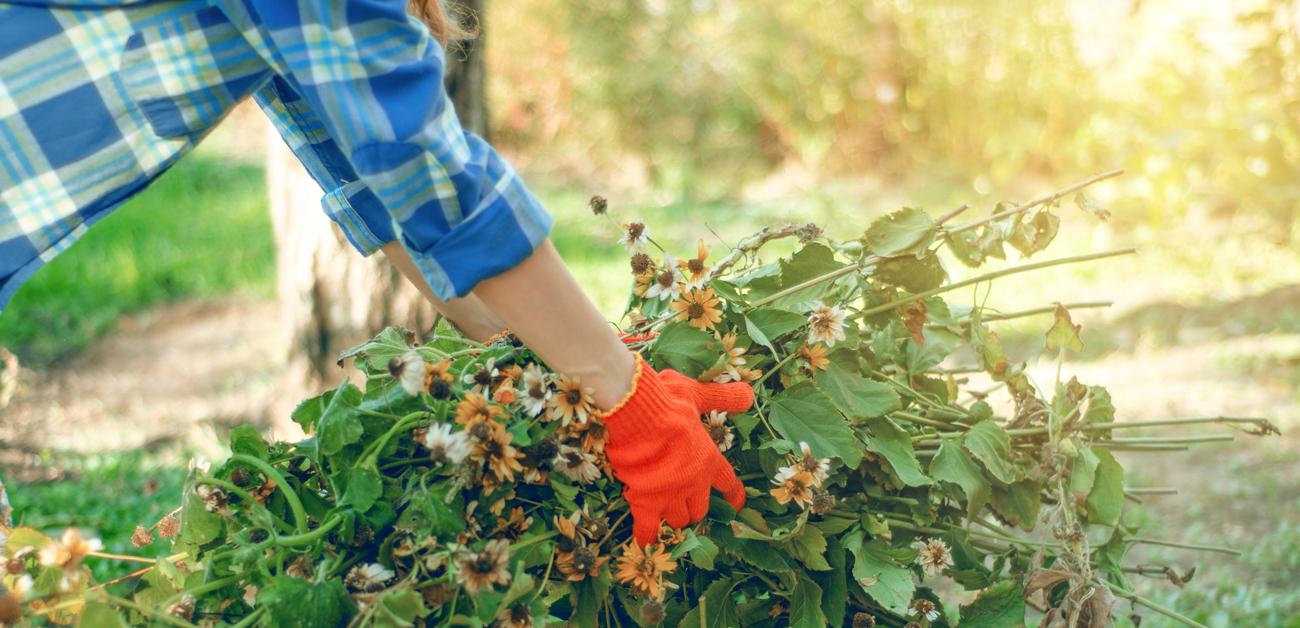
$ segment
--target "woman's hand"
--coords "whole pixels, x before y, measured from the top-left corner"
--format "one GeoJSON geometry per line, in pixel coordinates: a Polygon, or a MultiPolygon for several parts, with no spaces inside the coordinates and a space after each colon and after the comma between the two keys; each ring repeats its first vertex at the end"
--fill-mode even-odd
{"type": "Polygon", "coordinates": [[[684,527],[703,518],[707,512],[711,487],[718,489],[737,511],[744,505],[745,489],[701,422],[701,415],[714,410],[731,413],[744,412],[753,405],[753,389],[744,383],[703,384],[671,370],[656,372],[638,356],[632,390],[624,400],[603,417],[609,436],[605,450],[616,477],[624,484],[623,494],[631,509],[634,536],[641,546],[655,541],[661,519],[674,528],[684,527]]]}

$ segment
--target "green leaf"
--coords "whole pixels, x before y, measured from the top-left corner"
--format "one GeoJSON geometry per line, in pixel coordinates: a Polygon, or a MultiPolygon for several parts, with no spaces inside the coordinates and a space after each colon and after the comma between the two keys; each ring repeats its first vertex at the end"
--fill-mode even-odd
{"type": "MultiPolygon", "coordinates": [[[[806,245],[787,260],[781,260],[779,283],[760,285],[758,281],[753,284],[753,296],[760,297],[767,296],[781,290],[788,289],[844,267],[845,264],[835,259],[833,251],[824,245],[814,243],[806,245]]],[[[824,298],[835,289],[836,281],[825,281],[782,297],[769,305],[778,308],[797,309],[804,304],[824,298]]]]}
{"type": "Polygon", "coordinates": [[[890,611],[901,615],[906,613],[907,608],[913,597],[915,586],[912,570],[898,564],[893,556],[893,549],[881,539],[874,539],[869,542],[864,542],[861,530],[849,533],[844,539],[844,546],[854,555],[854,563],[852,569],[853,577],[874,600],[890,611]]]}
{"type": "Polygon", "coordinates": [[[341,505],[350,505],[360,512],[364,512],[382,496],[383,488],[381,479],[376,471],[365,468],[354,468],[348,470],[346,488],[340,501],[341,505]]]}
{"type": "Polygon", "coordinates": [[[870,225],[864,236],[864,243],[873,254],[883,257],[891,257],[915,252],[927,246],[933,238],[936,226],[932,218],[925,212],[918,209],[906,207],[878,219],[870,225]]]}
{"type": "Polygon", "coordinates": [[[887,284],[899,287],[911,293],[918,293],[940,287],[948,276],[937,255],[927,253],[919,257],[910,255],[886,259],[877,264],[873,277],[887,284]]]}
{"type": "Polygon", "coordinates": [[[669,324],[658,337],[652,347],[651,354],[656,363],[668,366],[688,376],[695,377],[715,364],[721,355],[720,348],[713,346],[714,340],[710,334],[691,326],[684,321],[669,324]]]}
{"type": "Polygon", "coordinates": [[[1003,428],[990,421],[982,421],[974,425],[962,438],[963,447],[984,465],[987,470],[1000,482],[1008,485],[1016,480],[1016,468],[1009,462],[1011,449],[1009,436],[1003,428]]]}
{"type": "Polygon", "coordinates": [[[691,610],[678,625],[684,628],[706,626],[712,628],[717,628],[740,625],[735,603],[731,598],[731,592],[735,584],[730,578],[722,578],[712,582],[706,590],[700,605],[691,610]],[[700,614],[702,608],[705,621],[700,622],[700,614]]]}
{"type": "Polygon", "coordinates": [[[750,312],[745,316],[746,330],[748,334],[753,340],[775,352],[774,341],[782,335],[799,328],[807,323],[807,318],[802,314],[778,309],[766,308],[750,312]]]}
{"type": "Polygon", "coordinates": [[[220,515],[207,511],[203,499],[198,496],[195,485],[189,483],[183,491],[179,538],[182,542],[194,546],[203,545],[217,538],[222,533],[222,519],[220,515]]]}
{"type": "Polygon", "coordinates": [[[805,525],[798,534],[790,536],[787,540],[791,548],[791,553],[810,569],[819,571],[832,569],[824,556],[827,546],[827,541],[822,531],[814,526],[805,525]]]}
{"type": "Polygon", "coordinates": [[[770,403],[770,423],[782,436],[791,441],[808,443],[814,454],[819,457],[832,456],[840,458],[851,468],[856,468],[862,458],[862,452],[852,430],[845,420],[833,407],[831,400],[811,383],[804,381],[775,396],[770,403]]]}
{"type": "Polygon", "coordinates": [[[973,515],[981,510],[991,496],[991,487],[984,475],[983,469],[961,446],[956,437],[946,437],[941,440],[939,450],[929,465],[929,473],[934,479],[955,484],[961,487],[967,501],[967,513],[973,515]]]}
{"type": "Polygon", "coordinates": [[[808,575],[822,588],[822,609],[827,618],[845,617],[848,593],[847,586],[847,575],[848,571],[846,551],[836,538],[829,538],[825,556],[831,568],[827,571],[815,572],[808,575]]]}
{"type": "Polygon", "coordinates": [[[1100,463],[1100,459],[1090,446],[1079,446],[1078,455],[1072,462],[1069,486],[1071,493],[1080,500],[1085,499],[1091,492],[1095,481],[1097,469],[1100,463]]]}
{"type": "Polygon", "coordinates": [[[1116,411],[1109,393],[1103,386],[1089,386],[1089,399],[1087,408],[1083,419],[1089,423],[1108,423],[1114,421],[1116,411]]]}
{"type": "Polygon", "coordinates": [[[1046,209],[1035,211],[1032,216],[1018,219],[1007,242],[1017,249],[1023,257],[1028,257],[1046,248],[1056,236],[1059,230],[1059,218],[1046,209]]]}
{"type": "Polygon", "coordinates": [[[1004,519],[1026,531],[1032,531],[1037,523],[1038,515],[1041,508],[1041,487],[1036,483],[1030,480],[1023,480],[1006,487],[998,485],[993,486],[991,503],[993,507],[1004,519]]]}
{"type": "Polygon", "coordinates": [[[900,398],[891,386],[850,371],[833,361],[825,370],[818,373],[815,380],[817,388],[827,396],[842,413],[853,418],[872,418],[879,417],[901,408],[900,398]]]}
{"type": "Polygon", "coordinates": [[[268,452],[268,446],[256,428],[248,424],[242,424],[232,429],[230,436],[230,448],[233,453],[241,453],[265,460],[268,452]]]}
{"type": "Polygon", "coordinates": [[[1111,526],[1117,525],[1123,510],[1123,468],[1109,451],[1104,449],[1096,449],[1094,453],[1099,460],[1093,485],[1086,502],[1089,522],[1111,526]]]}
{"type": "Polygon", "coordinates": [[[1056,351],[1063,348],[1076,352],[1083,351],[1084,345],[1079,335],[1082,326],[1073,324],[1068,310],[1063,306],[1058,304],[1054,313],[1054,322],[1046,335],[1046,350],[1051,351],[1056,351]]]}
{"type": "Polygon", "coordinates": [[[707,537],[696,536],[693,531],[687,530],[688,537],[695,537],[697,545],[688,551],[688,556],[695,565],[710,571],[714,569],[714,562],[718,553],[719,548],[712,540],[707,537]]]}
{"type": "Polygon", "coordinates": [[[362,357],[372,369],[385,369],[391,358],[403,355],[412,348],[411,344],[415,339],[414,333],[399,326],[390,326],[379,333],[376,337],[369,341],[342,351],[337,360],[339,367],[349,358],[362,357]]]}
{"type": "Polygon", "coordinates": [[[129,625],[113,607],[107,604],[99,602],[89,602],[84,607],[78,618],[78,626],[88,628],[127,628],[129,625]]]}
{"type": "Polygon", "coordinates": [[[374,610],[372,625],[378,628],[407,628],[415,625],[415,619],[427,617],[431,612],[424,604],[423,598],[414,588],[404,588],[399,590],[389,591],[380,597],[374,610]]]}
{"type": "Polygon", "coordinates": [[[883,457],[887,460],[902,483],[906,486],[924,486],[932,484],[932,480],[922,471],[915,454],[909,434],[886,417],[881,417],[867,422],[874,436],[867,441],[867,450],[883,457]]]}
{"type": "Polygon", "coordinates": [[[317,430],[321,451],[327,455],[334,455],[348,445],[358,442],[364,433],[364,429],[357,416],[356,409],[361,399],[361,391],[349,382],[345,383],[333,392],[319,420],[317,430]]]}
{"type": "Polygon", "coordinates": [[[317,626],[344,626],[355,613],[355,605],[339,580],[328,580],[317,583],[289,576],[274,576],[257,596],[257,602],[266,608],[270,625],[287,628],[311,628],[317,626]]]}
{"type": "Polygon", "coordinates": [[[822,591],[820,587],[810,579],[801,576],[798,579],[793,591],[790,596],[790,628],[823,628],[829,624],[821,606],[822,591]]]}
{"type": "Polygon", "coordinates": [[[971,604],[960,606],[960,628],[1009,628],[1025,626],[1025,615],[1026,607],[1020,584],[1014,581],[1003,581],[983,590],[971,604]]]}

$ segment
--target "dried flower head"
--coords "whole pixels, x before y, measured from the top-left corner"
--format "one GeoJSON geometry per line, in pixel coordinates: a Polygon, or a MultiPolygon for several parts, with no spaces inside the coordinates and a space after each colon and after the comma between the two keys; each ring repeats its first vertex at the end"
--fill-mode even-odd
{"type": "Polygon", "coordinates": [[[810,509],[814,514],[821,515],[827,514],[836,505],[837,501],[833,494],[819,487],[813,487],[813,497],[810,509]]]}
{"type": "Polygon", "coordinates": [[[429,426],[425,431],[422,444],[428,450],[430,459],[436,464],[443,464],[447,463],[458,464],[464,461],[471,451],[471,445],[465,432],[452,432],[451,424],[437,423],[429,426]]]}
{"type": "Polygon", "coordinates": [[[344,581],[346,586],[353,590],[366,593],[372,593],[383,589],[386,584],[396,576],[394,572],[377,563],[369,563],[367,564],[354,566],[347,574],[344,581]]]}
{"type": "Polygon", "coordinates": [[[654,626],[663,622],[665,618],[666,612],[664,606],[660,601],[651,599],[645,602],[639,609],[639,614],[642,625],[649,625],[654,626]]]}
{"type": "Polygon", "coordinates": [[[645,299],[658,299],[666,301],[676,298],[681,291],[681,285],[684,279],[675,259],[669,254],[665,254],[665,258],[663,268],[649,280],[648,286],[644,294],[645,299]]]}
{"type": "Polygon", "coordinates": [[[918,551],[916,561],[923,569],[924,573],[928,576],[932,576],[940,574],[954,564],[951,550],[944,541],[935,538],[915,541],[911,546],[918,551]]]}
{"type": "Polygon", "coordinates": [[[179,531],[179,521],[178,512],[172,512],[167,515],[157,522],[157,531],[160,538],[174,538],[179,531]]]}
{"type": "Polygon", "coordinates": [[[309,580],[314,577],[315,566],[311,558],[305,554],[299,554],[289,565],[285,570],[286,575],[300,579],[309,580]]]}
{"type": "Polygon", "coordinates": [[[830,458],[816,458],[811,451],[810,446],[805,442],[799,442],[802,458],[797,462],[799,468],[812,474],[815,481],[815,485],[819,486],[829,478],[830,458]]]}
{"type": "Polygon", "coordinates": [[[846,317],[844,310],[838,305],[830,306],[820,303],[816,303],[808,316],[809,330],[809,344],[820,342],[824,343],[828,346],[832,346],[838,341],[844,340],[846,337],[844,332],[846,317]]]}
{"type": "Polygon", "coordinates": [[[592,389],[588,387],[583,387],[580,378],[574,377],[561,376],[557,384],[555,394],[552,398],[549,416],[551,420],[559,419],[566,426],[573,422],[582,423],[586,422],[595,409],[592,389]]]}
{"type": "Polygon", "coordinates": [[[490,358],[478,368],[472,367],[466,370],[462,377],[462,382],[470,387],[473,392],[483,396],[489,395],[493,382],[498,380],[500,373],[495,364],[495,358],[490,358]]]}
{"type": "Polygon", "coordinates": [[[205,508],[208,512],[216,513],[225,511],[228,501],[228,497],[224,489],[218,487],[205,484],[201,484],[195,490],[196,495],[204,502],[205,508]]]}
{"type": "Polygon", "coordinates": [[[579,483],[584,484],[596,481],[600,476],[600,470],[596,463],[597,459],[594,455],[580,448],[563,444],[559,446],[559,451],[551,463],[552,469],[579,483]]]}
{"type": "Polygon", "coordinates": [[[632,272],[635,277],[642,277],[650,275],[655,269],[653,259],[648,255],[643,252],[638,252],[631,257],[630,261],[630,265],[632,272]]]}
{"type": "Polygon", "coordinates": [[[188,620],[192,618],[195,609],[196,599],[192,594],[184,593],[179,600],[172,604],[165,610],[166,614],[188,620]]]}
{"type": "Polygon", "coordinates": [[[828,352],[827,346],[822,344],[802,345],[798,352],[799,359],[805,362],[807,370],[811,373],[821,370],[825,370],[829,365],[830,361],[827,356],[828,352]]]}
{"type": "Polygon", "coordinates": [[[495,628],[532,628],[534,625],[532,614],[528,606],[521,604],[506,607],[498,611],[495,624],[495,628]]]}
{"type": "Polygon", "coordinates": [[[681,298],[672,302],[669,306],[672,311],[677,312],[673,319],[687,321],[689,325],[703,330],[712,329],[722,320],[722,311],[719,306],[720,300],[715,296],[712,287],[703,289],[692,289],[682,294],[681,298]]]}
{"type": "Polygon", "coordinates": [[[876,625],[876,618],[868,613],[862,612],[858,612],[853,615],[851,627],[854,628],[874,628],[876,625]]]}
{"type": "Polygon", "coordinates": [[[136,548],[144,547],[151,544],[155,540],[150,530],[141,525],[137,525],[131,537],[131,542],[136,548]]]}
{"type": "Polygon", "coordinates": [[[448,399],[453,392],[452,385],[455,379],[450,370],[452,362],[449,358],[427,366],[425,388],[434,399],[448,399]]]}
{"type": "Polygon", "coordinates": [[[556,567],[567,580],[576,582],[591,577],[598,576],[601,568],[609,559],[598,555],[599,547],[595,548],[584,545],[579,545],[570,552],[557,552],[556,567]]]}
{"type": "Polygon", "coordinates": [[[684,530],[671,527],[664,522],[661,522],[657,533],[656,542],[666,547],[678,545],[685,540],[685,534],[684,530]]]}
{"type": "Polygon", "coordinates": [[[727,426],[727,414],[713,409],[703,421],[712,440],[718,447],[720,451],[726,451],[732,447],[735,435],[733,431],[727,426]]]}
{"type": "Polygon", "coordinates": [[[618,559],[616,577],[619,582],[630,585],[634,594],[660,601],[664,592],[663,575],[676,569],[677,563],[673,561],[669,552],[661,545],[653,544],[643,548],[634,541],[629,541],[622,549],[622,553],[618,559]]]}
{"type": "Polygon", "coordinates": [[[491,588],[495,585],[506,585],[511,579],[509,568],[509,543],[501,538],[488,541],[483,550],[464,554],[456,559],[457,572],[456,578],[472,596],[485,588],[491,588]]]}
{"type": "Polygon", "coordinates": [[[593,214],[598,216],[606,214],[608,209],[608,203],[607,199],[599,195],[593,195],[589,201],[589,207],[593,214]]]}
{"type": "Polygon", "coordinates": [[[806,507],[812,502],[812,487],[815,481],[811,473],[804,471],[798,471],[793,474],[783,478],[774,478],[773,482],[778,485],[770,490],[770,494],[775,498],[777,502],[783,505],[793,501],[801,507],[806,507]]]}
{"type": "Polygon", "coordinates": [[[649,237],[649,233],[644,222],[638,221],[634,221],[622,225],[624,232],[620,240],[629,255],[633,254],[641,250],[647,244],[649,237]]]}
{"type": "Polygon", "coordinates": [[[640,308],[633,308],[627,312],[629,324],[634,328],[639,328],[649,324],[649,320],[640,308]]]}
{"type": "Polygon", "coordinates": [[[925,619],[928,622],[932,622],[939,618],[940,614],[934,603],[929,600],[922,598],[918,598],[911,603],[908,609],[908,616],[920,617],[925,619]]]}
{"type": "Polygon", "coordinates": [[[553,394],[548,379],[537,364],[529,364],[522,374],[523,394],[521,398],[521,404],[530,417],[535,417],[542,413],[546,408],[553,394]]]}

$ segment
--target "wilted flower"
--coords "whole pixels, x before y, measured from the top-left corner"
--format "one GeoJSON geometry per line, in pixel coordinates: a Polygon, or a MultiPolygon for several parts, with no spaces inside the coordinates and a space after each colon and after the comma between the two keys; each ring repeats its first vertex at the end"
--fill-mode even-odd
{"type": "Polygon", "coordinates": [[[602,565],[608,561],[608,557],[599,556],[599,547],[591,547],[581,544],[566,552],[557,552],[556,567],[567,580],[576,582],[591,577],[598,576],[602,565]]]}
{"type": "Polygon", "coordinates": [[[164,538],[172,538],[176,536],[179,531],[179,518],[177,512],[171,512],[156,523],[159,537],[164,538]]]}
{"type": "Polygon", "coordinates": [[[633,328],[638,328],[647,325],[649,320],[640,308],[633,308],[627,312],[628,321],[633,328]]]}
{"type": "Polygon", "coordinates": [[[585,423],[590,414],[594,412],[594,400],[592,396],[592,389],[583,387],[579,378],[562,376],[557,385],[556,393],[551,400],[550,416],[551,420],[560,419],[563,425],[568,425],[572,422],[585,423]]]}
{"type": "Polygon", "coordinates": [[[852,619],[852,628],[874,628],[876,625],[876,620],[874,616],[864,612],[856,612],[852,619]]]}
{"type": "Polygon", "coordinates": [[[634,221],[622,225],[624,233],[619,242],[623,244],[629,255],[641,250],[647,242],[649,237],[648,230],[644,222],[638,221],[634,221]]]}
{"type": "Polygon", "coordinates": [[[506,378],[494,391],[492,397],[493,401],[504,406],[508,406],[516,401],[518,397],[518,391],[514,386],[512,378],[506,378]]]}
{"type": "Polygon", "coordinates": [[[717,306],[720,301],[715,295],[712,287],[703,289],[692,289],[682,294],[681,298],[670,303],[669,307],[672,311],[677,312],[673,319],[687,321],[689,325],[703,330],[712,329],[722,320],[722,310],[717,306]]]}
{"type": "Polygon", "coordinates": [[[529,364],[524,371],[522,380],[524,393],[521,399],[521,403],[525,411],[531,416],[537,416],[543,412],[552,396],[552,392],[546,377],[537,364],[529,364]]]}
{"type": "Polygon", "coordinates": [[[638,252],[632,256],[629,263],[634,277],[641,278],[647,278],[653,275],[655,270],[653,258],[643,252],[638,252]]]}
{"type": "Polygon", "coordinates": [[[608,209],[608,203],[607,199],[599,195],[593,195],[589,201],[589,207],[594,215],[605,215],[608,209]]]}
{"type": "Polygon", "coordinates": [[[910,604],[907,615],[911,616],[922,617],[928,622],[932,622],[939,618],[940,614],[934,603],[929,600],[922,598],[918,598],[910,604]]]}
{"type": "Polygon", "coordinates": [[[169,606],[166,610],[166,614],[188,620],[193,616],[196,602],[196,598],[192,594],[184,593],[179,600],[169,606]]]}
{"type": "Polygon", "coordinates": [[[811,489],[814,484],[814,479],[811,473],[802,470],[782,478],[780,472],[773,482],[778,485],[770,490],[770,494],[775,498],[777,502],[783,505],[793,501],[801,507],[806,507],[812,502],[812,494],[811,489]]]}
{"type": "Polygon", "coordinates": [[[390,374],[397,379],[404,390],[410,395],[417,395],[427,390],[426,383],[427,364],[416,350],[411,350],[399,357],[395,357],[389,362],[388,367],[390,374]]]}
{"type": "Polygon", "coordinates": [[[634,593],[656,600],[661,600],[664,589],[663,575],[674,570],[677,565],[672,559],[670,553],[661,545],[655,544],[642,548],[632,539],[622,549],[622,554],[618,559],[616,577],[621,583],[630,585],[634,593]]]}
{"type": "Polygon", "coordinates": [[[836,504],[836,499],[833,494],[819,487],[813,487],[813,498],[811,504],[810,509],[814,514],[823,515],[827,514],[836,504]]]}
{"type": "Polygon", "coordinates": [[[844,330],[846,317],[844,310],[839,306],[827,306],[818,302],[813,308],[808,317],[809,327],[809,343],[822,342],[829,346],[833,346],[837,342],[846,338],[844,330]]]}
{"type": "Polygon", "coordinates": [[[664,268],[653,277],[650,281],[644,295],[647,300],[656,298],[666,301],[676,297],[680,292],[683,278],[675,259],[669,254],[665,254],[664,268]]]}
{"type": "Polygon", "coordinates": [[[656,540],[657,542],[665,547],[678,545],[685,540],[685,531],[670,526],[661,521],[656,540]]]}
{"type": "Polygon", "coordinates": [[[509,558],[509,546],[507,540],[495,539],[488,542],[482,551],[467,553],[456,559],[457,579],[472,596],[485,588],[490,588],[494,585],[505,585],[510,581],[511,575],[508,568],[509,558]]]}
{"type": "Polygon", "coordinates": [[[345,577],[345,584],[351,589],[366,593],[376,592],[384,588],[385,584],[397,576],[394,572],[377,563],[370,563],[354,566],[345,577]]]}
{"type": "Polygon", "coordinates": [[[664,621],[666,613],[664,606],[659,600],[648,600],[639,608],[639,613],[642,625],[656,626],[664,621]]]}
{"type": "Polygon", "coordinates": [[[727,414],[713,409],[704,420],[705,426],[712,440],[718,447],[720,451],[727,451],[733,445],[735,433],[726,425],[727,414]]]}
{"type": "Polygon", "coordinates": [[[454,377],[450,371],[452,362],[449,358],[427,366],[425,388],[434,399],[445,399],[451,396],[454,377]]]}
{"type": "Polygon", "coordinates": [[[469,455],[471,447],[465,432],[452,432],[451,425],[443,423],[431,424],[426,430],[422,443],[429,452],[430,457],[435,464],[451,463],[456,464],[460,463],[469,455]]]}
{"type": "Polygon", "coordinates": [[[523,468],[518,459],[524,455],[511,445],[513,434],[499,427],[492,431],[487,438],[478,441],[471,451],[471,457],[477,461],[482,462],[485,470],[488,474],[484,479],[485,486],[497,486],[504,482],[513,481],[515,472],[522,472],[523,468]]]}
{"type": "MultiPolygon", "coordinates": [[[[735,332],[722,335],[715,331],[715,338],[722,343],[725,356],[725,363],[721,372],[712,378],[715,383],[724,383],[744,381],[751,381],[759,376],[757,372],[751,377],[750,373],[753,369],[747,369],[745,356],[747,349],[735,346],[737,339],[735,332]]],[[[716,371],[710,371],[705,374],[711,374],[716,371]]]]}
{"type": "Polygon", "coordinates": [[[552,461],[552,469],[575,481],[584,484],[592,482],[600,478],[600,470],[596,464],[596,457],[582,449],[565,444],[561,444],[558,453],[552,461]]]}
{"type": "Polygon", "coordinates": [[[708,277],[710,269],[706,262],[709,252],[702,239],[698,240],[697,257],[679,262],[684,272],[686,284],[688,288],[695,288],[703,286],[704,282],[708,277]]]}
{"type": "Polygon", "coordinates": [[[798,352],[799,358],[807,363],[808,372],[815,372],[819,370],[825,370],[829,365],[830,361],[827,357],[828,349],[826,345],[818,344],[806,345],[801,346],[798,352]]]}
{"type": "Polygon", "coordinates": [[[312,579],[315,566],[311,558],[305,554],[300,554],[293,560],[285,570],[286,575],[306,580],[312,579]]]}
{"type": "Polygon", "coordinates": [[[131,537],[132,544],[137,548],[146,546],[150,544],[155,540],[150,530],[141,525],[137,525],[131,537]]]}
{"type": "Polygon", "coordinates": [[[830,462],[829,458],[816,458],[811,451],[810,446],[805,442],[799,442],[802,457],[798,464],[800,468],[812,474],[815,480],[815,484],[819,486],[829,478],[829,472],[830,462]]]}
{"type": "Polygon", "coordinates": [[[505,607],[498,611],[495,626],[498,628],[531,628],[535,625],[532,616],[530,609],[525,605],[521,604],[505,607]]]}
{"type": "Polygon", "coordinates": [[[923,541],[919,539],[912,544],[913,548],[917,550],[918,554],[916,561],[923,569],[924,573],[928,576],[937,575],[954,565],[950,548],[941,539],[931,538],[923,541]]]}

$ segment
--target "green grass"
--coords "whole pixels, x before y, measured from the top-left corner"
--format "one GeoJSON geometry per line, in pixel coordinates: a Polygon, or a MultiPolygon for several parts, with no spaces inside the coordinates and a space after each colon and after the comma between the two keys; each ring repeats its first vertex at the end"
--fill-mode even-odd
{"type": "Polygon", "coordinates": [[[238,292],[261,296],[272,294],[275,274],[275,254],[262,169],[256,165],[240,164],[199,154],[183,160],[151,187],[97,224],[77,243],[35,274],[19,291],[0,316],[0,344],[14,351],[26,365],[43,366],[73,355],[112,327],[119,317],[158,304],[189,298],[208,298],[238,292]]]}
{"type": "MultiPolygon", "coordinates": [[[[181,487],[185,474],[182,459],[175,453],[148,453],[130,451],[91,455],[43,454],[40,463],[41,469],[58,468],[63,475],[51,481],[22,481],[23,471],[18,469],[0,469],[15,515],[15,525],[29,526],[56,537],[67,527],[77,527],[85,537],[102,539],[106,552],[144,557],[160,557],[170,554],[170,542],[161,539],[143,548],[135,548],[129,540],[137,524],[149,527],[180,504],[181,487]]],[[[103,582],[141,568],[141,564],[98,558],[87,559],[96,582],[103,582]]]]}

